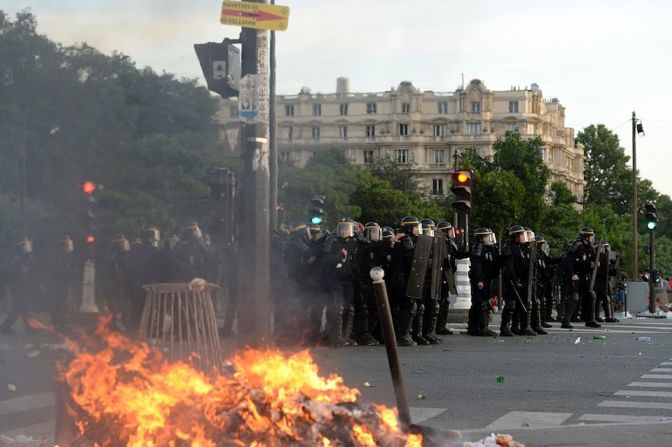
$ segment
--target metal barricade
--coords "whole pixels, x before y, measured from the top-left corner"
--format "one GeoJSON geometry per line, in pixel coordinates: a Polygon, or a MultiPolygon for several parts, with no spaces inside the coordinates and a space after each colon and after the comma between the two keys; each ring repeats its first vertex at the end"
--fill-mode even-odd
{"type": "Polygon", "coordinates": [[[163,283],[143,286],[147,293],[140,324],[140,336],[151,345],[159,347],[167,358],[173,361],[181,360],[189,363],[207,373],[221,368],[223,359],[219,339],[216,318],[211,293],[219,286],[212,284],[163,283]]]}

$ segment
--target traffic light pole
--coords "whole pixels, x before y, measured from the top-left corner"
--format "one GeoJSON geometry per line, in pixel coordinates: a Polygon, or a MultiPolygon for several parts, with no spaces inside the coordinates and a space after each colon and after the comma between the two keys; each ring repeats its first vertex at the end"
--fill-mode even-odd
{"type": "MultiPolygon", "coordinates": [[[[239,342],[241,346],[259,346],[270,339],[270,312],[271,308],[270,289],[270,204],[269,133],[269,126],[267,122],[257,122],[244,125],[244,148],[243,152],[244,164],[242,180],[242,218],[240,236],[241,288],[238,321],[239,342]]],[[[242,75],[268,74],[268,31],[243,28],[241,33],[242,47],[242,75]]],[[[267,101],[269,97],[263,98],[260,91],[259,102],[267,101]]]]}
{"type": "Polygon", "coordinates": [[[631,237],[632,241],[632,255],[633,259],[632,274],[632,279],[637,281],[638,275],[638,262],[637,219],[637,212],[638,208],[637,201],[637,187],[636,142],[636,137],[637,133],[636,126],[636,115],[634,111],[632,113],[632,217],[631,221],[632,233],[631,237]]]}
{"type": "Polygon", "coordinates": [[[655,273],[655,229],[649,230],[650,236],[649,266],[649,311],[651,314],[655,313],[656,308],[655,301],[655,286],[656,282],[655,273]]]}

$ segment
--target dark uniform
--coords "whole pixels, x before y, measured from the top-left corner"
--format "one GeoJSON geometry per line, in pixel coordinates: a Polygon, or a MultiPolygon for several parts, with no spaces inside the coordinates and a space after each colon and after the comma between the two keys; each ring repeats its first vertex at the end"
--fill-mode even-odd
{"type": "Polygon", "coordinates": [[[104,256],[102,264],[100,286],[104,303],[115,316],[129,311],[128,306],[130,293],[131,275],[130,252],[130,245],[127,239],[122,235],[118,235],[112,239],[110,247],[104,256]]]}
{"type": "Polygon", "coordinates": [[[611,298],[613,293],[610,282],[610,273],[616,272],[610,272],[609,253],[609,244],[605,242],[601,242],[602,250],[599,257],[597,273],[594,287],[596,299],[595,306],[595,320],[598,322],[618,322],[619,320],[614,317],[613,303],[611,298]],[[604,312],[604,319],[600,318],[600,306],[604,312]]]}
{"type": "Polygon", "coordinates": [[[529,321],[531,306],[528,295],[529,259],[529,251],[526,245],[527,239],[526,230],[520,226],[512,226],[509,231],[510,237],[503,246],[502,253],[504,268],[503,277],[504,281],[503,296],[505,302],[500,329],[500,336],[513,336],[511,325],[514,313],[518,312],[520,316],[520,335],[537,335],[529,326],[529,321]]]}
{"type": "Polygon", "coordinates": [[[594,233],[591,227],[584,227],[581,231],[578,239],[574,241],[565,257],[564,275],[566,283],[565,285],[568,295],[562,328],[572,328],[570,320],[577,303],[581,301],[582,314],[583,320],[587,327],[601,327],[594,319],[594,295],[590,289],[590,284],[593,268],[595,261],[595,250],[592,244],[594,233]]]}
{"type": "Polygon", "coordinates": [[[0,327],[0,331],[6,334],[10,334],[14,332],[12,327],[16,321],[20,316],[27,328],[31,328],[28,324],[28,319],[31,306],[35,298],[37,291],[37,278],[34,258],[32,252],[32,243],[25,238],[17,244],[15,256],[11,264],[8,281],[12,299],[11,310],[0,327]]]}
{"type": "Polygon", "coordinates": [[[487,327],[490,317],[491,282],[498,277],[501,266],[501,260],[494,239],[494,235],[492,231],[486,228],[478,228],[475,233],[475,237],[471,249],[469,278],[471,282],[471,306],[469,311],[468,334],[476,336],[494,336],[498,334],[487,327]]]}
{"type": "MultiPolygon", "coordinates": [[[[537,286],[537,298],[539,302],[539,324],[543,329],[552,327],[546,322],[551,320],[551,316],[553,304],[553,278],[556,265],[560,263],[560,258],[554,258],[549,255],[548,249],[548,245],[542,237],[538,237],[536,241],[538,247],[537,252],[537,268],[536,272],[537,286]]],[[[533,330],[536,326],[536,315],[533,322],[533,330]]]]}
{"type": "Polygon", "coordinates": [[[180,240],[175,247],[175,254],[177,270],[176,280],[179,282],[189,282],[196,278],[200,278],[210,281],[214,281],[216,274],[216,264],[214,254],[204,238],[198,225],[194,223],[184,228],[181,233],[180,240]]]}
{"type": "Polygon", "coordinates": [[[46,268],[44,274],[45,284],[50,305],[51,321],[56,329],[64,329],[66,321],[66,316],[68,309],[68,297],[80,278],[81,269],[80,271],[81,264],[77,256],[74,251],[74,245],[72,239],[67,235],[63,240],[59,241],[58,245],[43,263],[46,268]]]}
{"type": "Polygon", "coordinates": [[[443,267],[443,279],[439,304],[439,314],[437,324],[437,334],[444,335],[450,335],[454,332],[446,326],[448,320],[449,304],[450,294],[457,295],[456,281],[457,259],[465,259],[470,257],[470,252],[459,250],[455,241],[455,230],[449,222],[440,222],[437,226],[437,230],[441,232],[445,235],[446,249],[446,256],[443,267]]]}

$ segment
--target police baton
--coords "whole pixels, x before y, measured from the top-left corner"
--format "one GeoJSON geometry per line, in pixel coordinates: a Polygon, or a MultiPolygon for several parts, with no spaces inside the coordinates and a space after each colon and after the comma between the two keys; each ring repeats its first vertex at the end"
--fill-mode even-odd
{"type": "Polygon", "coordinates": [[[519,294],[517,289],[515,285],[512,280],[510,280],[511,286],[512,286],[519,303],[521,306],[524,312],[528,312],[527,308],[524,303],[520,295],[519,294]]]}
{"type": "Polygon", "coordinates": [[[386,286],[384,280],[384,270],[380,267],[375,267],[370,270],[370,276],[373,281],[379,319],[381,324],[386,351],[390,370],[392,378],[400,425],[404,431],[408,431],[411,425],[411,420],[410,411],[407,400],[402,376],[399,356],[386,286]]]}

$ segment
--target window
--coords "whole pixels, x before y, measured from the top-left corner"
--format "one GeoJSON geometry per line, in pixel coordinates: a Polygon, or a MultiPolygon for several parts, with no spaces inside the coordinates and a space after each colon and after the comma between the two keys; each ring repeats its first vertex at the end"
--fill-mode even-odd
{"type": "Polygon", "coordinates": [[[447,114],[448,112],[447,102],[443,101],[439,102],[438,103],[438,113],[441,114],[447,114]]]}
{"type": "Polygon", "coordinates": [[[340,104],[339,109],[341,117],[342,116],[348,115],[348,104],[340,104]]]}
{"type": "Polygon", "coordinates": [[[290,161],[290,152],[288,151],[281,151],[279,155],[280,155],[280,161],[284,163],[289,163],[290,161]]]}
{"type": "Polygon", "coordinates": [[[367,103],[367,113],[369,114],[373,114],[377,113],[377,110],[376,103],[367,103]]]}
{"type": "Polygon", "coordinates": [[[397,149],[395,152],[395,158],[396,162],[400,164],[404,164],[408,163],[408,149],[397,149]]]}
{"type": "Polygon", "coordinates": [[[519,111],[518,101],[509,101],[508,104],[508,109],[509,113],[518,113],[519,111]]]}
{"type": "Polygon", "coordinates": [[[399,124],[399,135],[402,136],[408,136],[408,124],[399,124]]]}
{"type": "Polygon", "coordinates": [[[365,164],[369,164],[373,163],[373,150],[363,150],[363,156],[364,162],[365,164]]]}
{"type": "Polygon", "coordinates": [[[432,195],[443,195],[443,179],[433,179],[432,182],[432,195]]]}
{"type": "Polygon", "coordinates": [[[506,124],[505,126],[505,130],[508,131],[516,131],[518,130],[518,126],[515,124],[506,124]]]}
{"type": "Polygon", "coordinates": [[[535,135],[537,129],[536,124],[532,123],[530,123],[526,126],[528,127],[527,132],[528,130],[528,134],[535,135]]]}
{"type": "Polygon", "coordinates": [[[434,125],[433,128],[434,136],[437,137],[445,137],[447,134],[447,125],[441,124],[439,125],[434,125]]]}
{"type": "Polygon", "coordinates": [[[287,139],[292,140],[293,138],[293,127],[291,126],[287,126],[286,129],[286,135],[287,139]]]}
{"type": "Polygon", "coordinates": [[[438,165],[444,165],[445,163],[445,152],[442,148],[437,150],[433,150],[433,164],[438,165]]]}
{"type": "Polygon", "coordinates": [[[294,105],[292,104],[286,104],[285,107],[286,116],[294,116],[294,105]]]}
{"type": "Polygon", "coordinates": [[[410,109],[411,107],[410,103],[405,102],[403,103],[402,104],[402,113],[404,114],[408,114],[410,113],[410,109]]]}
{"type": "Polygon", "coordinates": [[[374,137],[375,137],[375,125],[367,125],[366,128],[366,136],[371,138],[374,137]]]}
{"type": "Polygon", "coordinates": [[[315,139],[319,139],[320,137],[320,127],[318,126],[313,126],[312,129],[312,138],[315,139]]]}
{"type": "Polygon", "coordinates": [[[481,103],[477,101],[472,101],[471,106],[471,112],[474,113],[480,113],[481,111],[481,103]]]}
{"type": "Polygon", "coordinates": [[[338,125],[339,131],[339,135],[340,139],[344,140],[347,139],[347,133],[348,127],[345,125],[340,125],[339,127],[338,125]]]}
{"type": "Polygon", "coordinates": [[[313,115],[316,116],[321,116],[321,104],[313,104],[313,115]]]}
{"type": "Polygon", "coordinates": [[[480,135],[481,133],[481,123],[468,123],[467,126],[467,133],[471,135],[480,135]]]}

